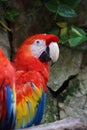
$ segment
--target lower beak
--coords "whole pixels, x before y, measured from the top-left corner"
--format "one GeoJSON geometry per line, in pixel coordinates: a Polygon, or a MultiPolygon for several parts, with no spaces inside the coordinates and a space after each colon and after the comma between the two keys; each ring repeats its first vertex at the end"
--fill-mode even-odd
{"type": "Polygon", "coordinates": [[[39,58],[41,62],[51,61],[51,59],[49,53],[49,48],[48,46],[44,52],[43,50],[43,52],[40,56],[39,58]]]}

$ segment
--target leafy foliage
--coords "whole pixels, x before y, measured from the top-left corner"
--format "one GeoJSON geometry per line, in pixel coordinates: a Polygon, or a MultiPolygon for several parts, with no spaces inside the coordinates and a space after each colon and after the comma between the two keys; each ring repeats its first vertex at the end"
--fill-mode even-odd
{"type": "Polygon", "coordinates": [[[19,17],[19,12],[14,8],[11,8],[7,9],[4,13],[4,18],[11,22],[15,22],[15,19],[18,15],[19,17]]]}
{"type": "MultiPolygon", "coordinates": [[[[57,14],[55,15],[59,15],[65,17],[75,17],[76,15],[76,13],[74,9],[69,6],[65,4],[61,4],[57,5],[56,3],[51,3],[49,0],[46,4],[45,2],[45,5],[49,11],[52,11],[50,12],[57,14]]],[[[54,2],[55,2],[55,1],[54,0],[54,2]]]]}
{"type": "Polygon", "coordinates": [[[15,22],[17,16],[19,16],[19,12],[18,11],[13,5],[13,4],[12,0],[0,0],[0,7],[1,7],[3,11],[0,12],[0,22],[3,27],[9,31],[10,30],[5,24],[3,21],[3,19],[4,19],[11,23],[15,22]]]}
{"type": "MultiPolygon", "coordinates": [[[[76,11],[78,4],[82,1],[80,0],[50,0],[48,1],[49,0],[43,2],[45,7],[47,8],[49,12],[53,14],[56,21],[55,21],[57,25],[57,28],[54,29],[50,31],[50,33],[54,33],[54,34],[58,35],[59,32],[60,38],[60,43],[64,44],[66,43],[70,43],[68,44],[72,47],[75,47],[85,42],[86,40],[87,42],[87,35],[85,31],[83,29],[79,28],[76,26],[71,25],[71,27],[67,24],[69,23],[64,22],[60,22],[58,21],[59,17],[70,18],[76,17],[78,15],[76,11]]],[[[37,0],[40,1],[42,0],[37,0]]]]}
{"type": "MultiPolygon", "coordinates": [[[[52,29],[49,33],[52,33],[56,35],[59,35],[60,39],[60,43],[63,44],[64,44],[68,43],[71,47],[75,47],[85,42],[86,40],[87,42],[87,36],[86,32],[82,29],[77,27],[78,26],[70,25],[66,22],[61,21],[60,23],[59,21],[59,17],[62,18],[66,18],[70,19],[78,16],[77,12],[76,12],[78,4],[82,1],[80,0],[35,0],[34,5],[35,8],[38,9],[43,6],[49,11],[47,12],[50,12],[54,18],[53,20],[55,20],[56,26],[57,24],[56,28],[52,29]]],[[[3,23],[3,19],[4,19],[12,23],[15,22],[16,18],[17,17],[19,16],[19,12],[18,11],[14,6],[12,0],[0,0],[0,5],[3,9],[3,14],[1,11],[0,16],[0,22],[2,26],[9,30],[9,28],[3,23]]],[[[36,13],[36,10],[35,11],[36,13]]]]}
{"type": "Polygon", "coordinates": [[[67,17],[75,17],[76,15],[76,14],[75,10],[68,6],[69,5],[64,4],[60,4],[57,11],[60,16],[67,17]]]}
{"type": "Polygon", "coordinates": [[[60,0],[58,1],[62,4],[66,4],[70,7],[74,9],[76,8],[81,1],[82,0],[60,0]]]}
{"type": "Polygon", "coordinates": [[[87,37],[85,32],[81,29],[77,27],[73,26],[72,25],[69,33],[70,35],[69,41],[68,39],[70,46],[72,46],[73,47],[79,45],[87,40],[87,37]]]}
{"type": "MultiPolygon", "coordinates": [[[[51,0],[46,2],[45,3],[45,7],[51,12],[57,14],[55,15],[59,15],[63,17],[76,17],[77,14],[76,13],[74,9],[74,7],[75,7],[77,3],[72,1],[71,2],[73,2],[72,6],[70,3],[70,1],[67,0],[66,1],[66,2],[62,0],[63,1],[59,0],[57,0],[53,1],[55,0],[51,0]]],[[[79,0],[79,1],[80,1],[81,0],[79,0]]]]}
{"type": "Polygon", "coordinates": [[[70,28],[66,27],[62,28],[61,30],[60,37],[60,43],[65,44],[66,42],[70,44],[69,45],[72,47],[75,47],[85,42],[86,40],[87,42],[87,36],[86,32],[82,29],[75,26],[71,26],[70,28]],[[67,28],[67,32],[66,30],[64,34],[63,30],[66,28],[67,28]]]}

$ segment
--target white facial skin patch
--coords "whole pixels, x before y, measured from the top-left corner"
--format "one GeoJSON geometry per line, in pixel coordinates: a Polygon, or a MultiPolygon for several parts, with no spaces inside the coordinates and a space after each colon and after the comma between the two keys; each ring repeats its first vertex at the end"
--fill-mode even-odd
{"type": "Polygon", "coordinates": [[[44,51],[45,51],[47,46],[46,45],[46,41],[44,40],[35,40],[33,44],[31,46],[31,50],[33,54],[36,58],[39,58],[40,56],[43,52],[44,51]]]}
{"type": "Polygon", "coordinates": [[[47,47],[46,42],[45,40],[41,40],[37,39],[38,40],[35,40],[33,44],[31,46],[31,50],[33,55],[37,58],[39,58],[42,53],[45,52],[46,52],[46,48],[49,47],[49,55],[52,60],[53,64],[54,63],[58,60],[59,56],[59,50],[58,43],[56,42],[51,42],[47,47]]]}

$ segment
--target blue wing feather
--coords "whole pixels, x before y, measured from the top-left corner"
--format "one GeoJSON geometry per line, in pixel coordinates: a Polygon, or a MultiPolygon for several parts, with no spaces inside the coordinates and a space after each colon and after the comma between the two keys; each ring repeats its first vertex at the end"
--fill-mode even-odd
{"type": "Polygon", "coordinates": [[[10,87],[8,85],[6,88],[7,101],[7,115],[8,121],[11,117],[12,109],[12,91],[10,87]]]}
{"type": "Polygon", "coordinates": [[[15,122],[15,113],[12,111],[14,110],[13,107],[13,93],[9,85],[7,86],[6,87],[6,96],[7,110],[7,116],[6,120],[3,121],[2,130],[11,130],[9,129],[14,128],[15,122]]]}
{"type": "Polygon", "coordinates": [[[10,86],[8,86],[6,87],[7,91],[7,108],[8,112],[7,110],[8,116],[7,116],[9,121],[10,119],[12,123],[11,123],[13,127],[15,125],[16,117],[16,115],[15,110],[13,105],[15,100],[14,101],[14,97],[12,89],[11,90],[10,86]]]}
{"type": "Polygon", "coordinates": [[[43,91],[42,96],[39,103],[37,110],[36,117],[35,115],[34,123],[35,125],[39,125],[41,121],[44,111],[45,103],[46,95],[43,91]]]}
{"type": "Polygon", "coordinates": [[[26,127],[25,128],[32,126],[32,124],[39,125],[41,121],[44,111],[45,103],[46,95],[43,91],[42,96],[38,104],[37,111],[37,112],[34,119],[29,122],[28,123],[26,127]]]}

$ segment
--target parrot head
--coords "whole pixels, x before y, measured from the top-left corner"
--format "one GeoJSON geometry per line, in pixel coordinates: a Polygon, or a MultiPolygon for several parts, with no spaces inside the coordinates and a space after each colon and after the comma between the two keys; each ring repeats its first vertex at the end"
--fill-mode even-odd
{"type": "Polygon", "coordinates": [[[31,49],[34,56],[40,60],[42,62],[51,61],[52,63],[56,62],[59,56],[59,52],[58,43],[57,44],[58,40],[58,37],[51,34],[38,34],[40,35],[36,35],[35,38],[35,39],[32,45],[31,44],[31,49]]]}
{"type": "Polygon", "coordinates": [[[19,66],[21,61],[22,63],[22,61],[26,59],[23,57],[36,57],[34,58],[39,59],[39,61],[44,63],[45,62],[50,62],[50,60],[52,64],[56,62],[59,56],[59,51],[58,42],[59,38],[56,36],[52,34],[37,34],[35,35],[30,37],[26,39],[19,49],[18,50],[15,57],[14,62],[17,63],[19,62],[19,66]]]}

